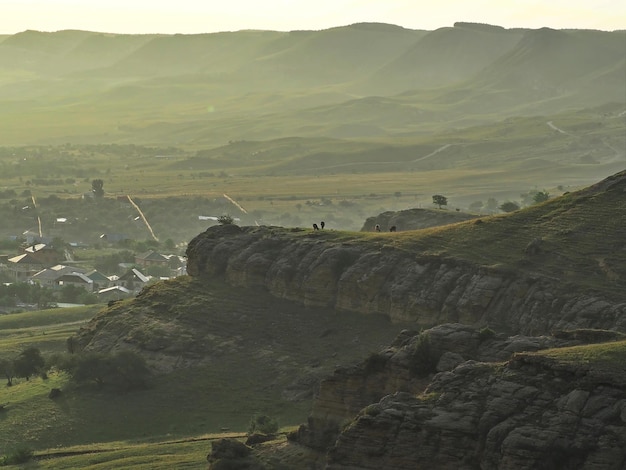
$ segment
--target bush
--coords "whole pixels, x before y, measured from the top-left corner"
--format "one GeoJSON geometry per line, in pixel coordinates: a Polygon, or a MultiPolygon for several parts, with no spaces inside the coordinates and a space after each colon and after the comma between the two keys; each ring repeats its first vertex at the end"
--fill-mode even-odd
{"type": "Polygon", "coordinates": [[[222,215],[218,217],[217,220],[220,225],[230,225],[234,223],[234,219],[232,216],[228,215],[222,215]]]}
{"type": "Polygon", "coordinates": [[[145,362],[144,358],[135,352],[126,350],[118,352],[112,355],[94,352],[85,352],[57,357],[55,361],[58,368],[67,372],[76,383],[94,383],[101,387],[107,385],[122,391],[128,391],[136,389],[146,388],[151,374],[145,362]]]}
{"type": "Polygon", "coordinates": [[[29,347],[20,353],[14,361],[14,368],[15,376],[25,378],[27,381],[31,375],[43,372],[45,361],[41,354],[39,349],[35,347],[29,347]]]}
{"type": "Polygon", "coordinates": [[[248,434],[251,435],[256,433],[267,434],[265,435],[273,434],[277,432],[279,428],[278,424],[276,420],[266,415],[254,415],[250,422],[250,425],[248,430],[248,434]]]}
{"type": "Polygon", "coordinates": [[[496,335],[495,331],[488,327],[483,327],[479,332],[479,341],[482,342],[492,338],[496,335]]]}
{"type": "Polygon", "coordinates": [[[0,458],[0,462],[3,466],[10,465],[17,465],[28,462],[33,458],[34,454],[33,450],[25,446],[21,446],[4,455],[1,460],[0,458]]]}

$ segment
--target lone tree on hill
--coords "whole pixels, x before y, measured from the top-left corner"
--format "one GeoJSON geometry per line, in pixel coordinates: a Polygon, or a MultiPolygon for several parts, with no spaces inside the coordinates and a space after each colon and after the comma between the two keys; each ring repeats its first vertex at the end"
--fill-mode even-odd
{"type": "Polygon", "coordinates": [[[447,206],[447,202],[448,202],[446,197],[442,195],[434,195],[432,196],[433,204],[439,205],[438,206],[440,210],[443,206],[447,206]]]}
{"type": "Polygon", "coordinates": [[[544,190],[545,191],[540,191],[534,194],[533,198],[533,202],[536,204],[546,201],[549,199],[549,195],[548,191],[544,190]]]}
{"type": "Polygon", "coordinates": [[[92,181],[92,191],[95,197],[97,198],[101,198],[104,196],[104,192],[103,188],[104,182],[102,179],[95,179],[93,180],[92,181]]]}
{"type": "Polygon", "coordinates": [[[45,361],[41,354],[39,349],[35,347],[29,347],[20,353],[14,361],[14,371],[16,376],[24,378],[29,381],[29,377],[43,370],[45,363],[45,361]]]}
{"type": "Polygon", "coordinates": [[[234,218],[231,216],[227,214],[226,214],[218,217],[217,220],[220,225],[230,225],[234,224],[234,218]]]}

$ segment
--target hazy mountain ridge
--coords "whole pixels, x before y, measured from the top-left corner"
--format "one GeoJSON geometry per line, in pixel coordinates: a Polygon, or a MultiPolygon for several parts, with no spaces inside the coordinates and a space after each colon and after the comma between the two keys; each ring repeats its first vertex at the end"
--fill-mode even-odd
{"type": "MultiPolygon", "coordinates": [[[[491,26],[459,23],[454,27],[428,31],[409,30],[391,25],[359,24],[319,31],[247,31],[191,35],[114,35],[81,31],[46,33],[28,31],[7,37],[0,45],[0,102],[21,104],[6,116],[7,129],[20,128],[28,115],[36,109],[43,125],[65,111],[56,107],[60,98],[78,112],[97,109],[100,125],[91,132],[103,141],[139,141],[147,143],[175,138],[182,115],[191,124],[182,142],[192,142],[206,135],[214,120],[226,116],[245,123],[251,138],[263,139],[300,135],[355,137],[374,135],[387,136],[418,129],[423,125],[464,126],[466,118],[476,122],[493,122],[494,114],[509,115],[558,112],[576,106],[598,106],[608,101],[625,102],[619,75],[623,69],[624,32],[505,29],[491,26]],[[261,116],[258,100],[269,100],[278,92],[281,98],[269,108],[276,114],[263,114],[263,121],[246,121],[249,116],[261,116]],[[164,123],[158,133],[137,131],[147,115],[164,123]],[[314,105],[317,95],[335,108],[331,122],[314,105]],[[358,100],[384,96],[387,100],[380,113],[366,103],[358,105],[358,100]],[[108,129],[106,137],[101,129],[117,124],[124,115],[123,130],[108,129]],[[119,96],[116,112],[109,104],[110,94],[119,96]],[[288,121],[292,128],[277,132],[288,121]],[[208,106],[213,114],[209,120],[205,111],[208,106]]],[[[60,119],[67,137],[77,132],[70,119],[60,119]]],[[[38,133],[35,129],[24,139],[37,139],[38,133]]],[[[216,145],[214,137],[206,140],[208,145],[216,145]]],[[[8,134],[19,142],[18,132],[8,134]]]]}

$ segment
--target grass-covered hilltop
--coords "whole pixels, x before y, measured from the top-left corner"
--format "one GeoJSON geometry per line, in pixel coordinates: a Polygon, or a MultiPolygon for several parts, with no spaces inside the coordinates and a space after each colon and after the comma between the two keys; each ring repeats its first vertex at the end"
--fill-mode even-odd
{"type": "Polygon", "coordinates": [[[433,31],[411,30],[387,24],[364,23],[318,31],[250,31],[189,35],[116,35],[77,30],[0,35],[0,396],[0,466],[45,469],[248,469],[252,470],[557,469],[616,470],[626,466],[626,31],[503,28],[463,22],[433,31]]]}

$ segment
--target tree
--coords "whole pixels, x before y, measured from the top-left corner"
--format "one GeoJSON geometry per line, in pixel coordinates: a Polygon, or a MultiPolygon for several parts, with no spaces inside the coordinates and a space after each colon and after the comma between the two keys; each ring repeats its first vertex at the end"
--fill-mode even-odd
{"type": "Polygon", "coordinates": [[[165,249],[172,251],[173,250],[176,248],[176,245],[174,241],[170,238],[169,238],[165,240],[163,245],[165,249]]]}
{"type": "Polygon", "coordinates": [[[118,390],[127,391],[140,388],[145,388],[151,374],[143,357],[132,351],[127,350],[118,352],[112,355],[95,352],[85,352],[63,356],[59,356],[56,360],[56,367],[67,372],[76,383],[94,383],[101,387],[107,384],[118,390]]]}
{"type": "Polygon", "coordinates": [[[45,365],[45,361],[39,349],[35,347],[29,347],[20,353],[14,361],[14,370],[15,376],[24,378],[28,381],[30,376],[42,371],[45,365]]]}
{"type": "Polygon", "coordinates": [[[499,206],[499,209],[507,213],[515,211],[520,209],[520,207],[517,203],[509,201],[507,201],[499,206]]]}
{"type": "Polygon", "coordinates": [[[492,197],[489,197],[487,201],[487,206],[486,206],[489,211],[494,211],[497,209],[498,205],[498,203],[496,199],[492,197]]]}
{"type": "Polygon", "coordinates": [[[480,211],[482,208],[484,204],[483,205],[483,201],[480,200],[472,202],[469,206],[469,209],[475,211],[480,211]]]}
{"type": "Polygon", "coordinates": [[[67,284],[63,285],[59,292],[59,297],[61,302],[68,303],[77,303],[79,298],[85,291],[84,289],[73,284],[67,284]]]}
{"type": "Polygon", "coordinates": [[[277,432],[279,428],[277,421],[273,418],[266,415],[256,415],[251,418],[248,433],[250,435],[257,433],[268,435],[271,435],[277,432]]]}
{"type": "Polygon", "coordinates": [[[95,179],[93,180],[92,181],[92,191],[95,197],[97,198],[101,198],[104,196],[104,192],[103,187],[104,181],[101,179],[95,179]]]}
{"type": "Polygon", "coordinates": [[[439,205],[438,206],[441,210],[442,206],[446,206],[448,201],[446,197],[442,195],[434,195],[432,196],[433,204],[439,205]]]}
{"type": "Polygon", "coordinates": [[[12,380],[15,375],[14,368],[14,361],[6,358],[0,358],[0,372],[4,375],[7,380],[7,386],[13,386],[12,380]]]}
{"type": "Polygon", "coordinates": [[[220,225],[229,225],[234,224],[234,220],[233,217],[227,214],[219,216],[217,220],[220,225]]]}
{"type": "Polygon", "coordinates": [[[549,195],[548,191],[544,190],[542,191],[538,191],[533,197],[533,202],[536,204],[547,201],[549,199],[549,195]]]}

